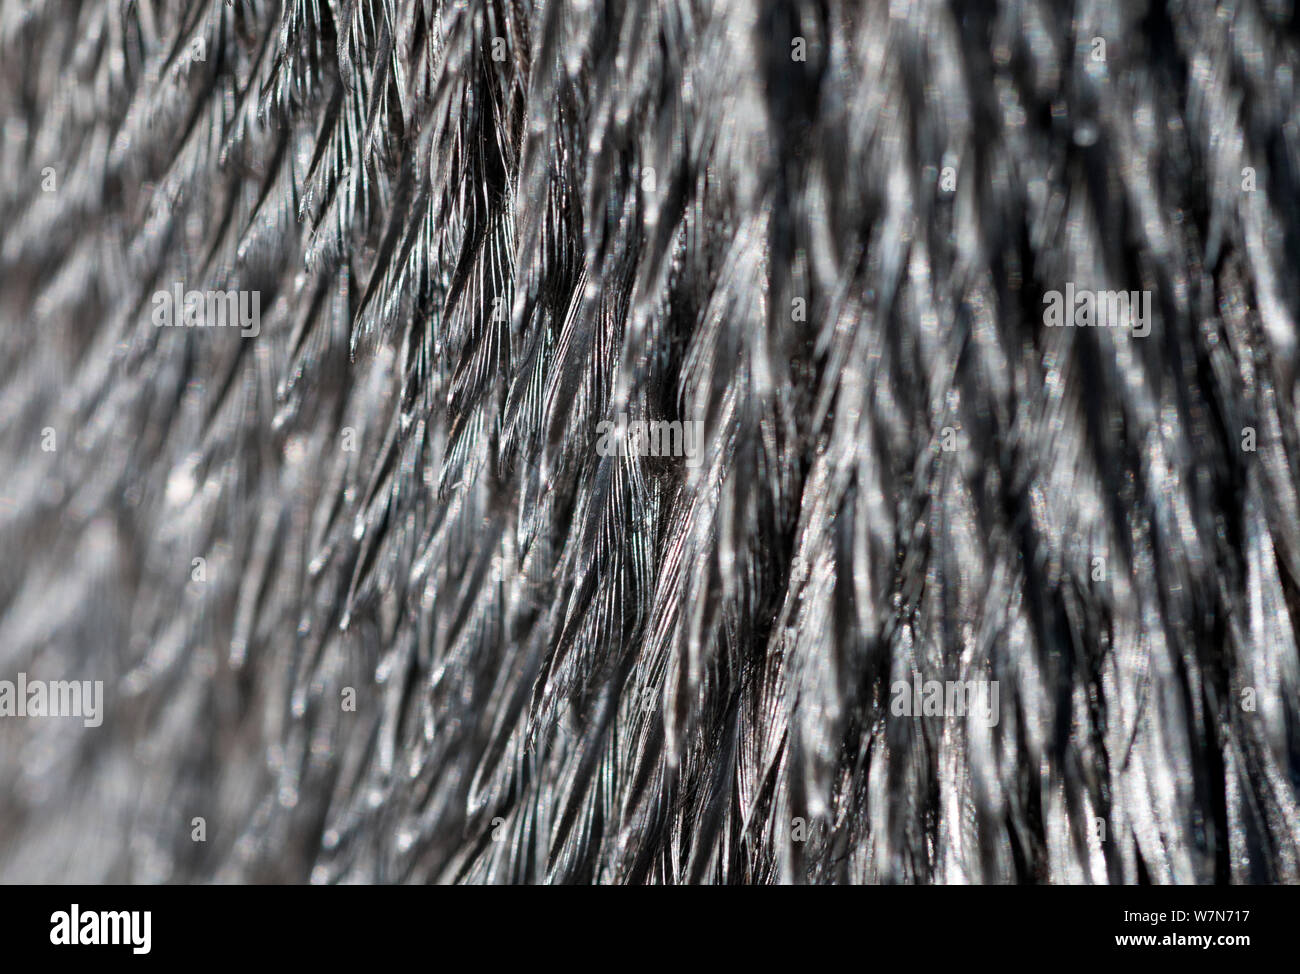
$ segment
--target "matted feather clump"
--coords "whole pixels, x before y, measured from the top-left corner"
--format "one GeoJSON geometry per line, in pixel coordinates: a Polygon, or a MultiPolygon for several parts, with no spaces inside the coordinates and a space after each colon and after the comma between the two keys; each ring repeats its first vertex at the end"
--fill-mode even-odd
{"type": "Polygon", "coordinates": [[[1300,882],[1300,501],[1297,497],[1296,324],[1300,309],[1300,44],[1291,0],[461,0],[7,0],[0,21],[0,680],[103,681],[101,721],[0,719],[0,876],[9,881],[677,882],[1300,882]]]}

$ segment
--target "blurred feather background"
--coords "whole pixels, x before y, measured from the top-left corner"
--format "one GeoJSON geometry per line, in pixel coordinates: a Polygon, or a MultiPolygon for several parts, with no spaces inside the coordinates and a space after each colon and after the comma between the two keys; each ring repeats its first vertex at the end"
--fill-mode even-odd
{"type": "Polygon", "coordinates": [[[105,722],[0,719],[0,880],[101,882],[1300,882],[1296,322],[1300,309],[1300,51],[1293,0],[207,0],[2,0],[0,30],[0,675],[106,681],[105,722]],[[260,335],[152,325],[151,295],[172,286],[259,291],[260,335]],[[1152,292],[1152,331],[1043,327],[1043,293],[1066,285],[1152,292]],[[892,715],[890,685],[910,678],[999,681],[997,724],[892,715]],[[598,455],[596,424],[617,416],[703,423],[703,459],[598,455]]]}

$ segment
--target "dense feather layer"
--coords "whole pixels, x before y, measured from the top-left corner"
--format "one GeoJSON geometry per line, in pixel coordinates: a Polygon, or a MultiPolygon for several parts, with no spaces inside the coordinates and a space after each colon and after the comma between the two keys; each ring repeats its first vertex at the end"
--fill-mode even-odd
{"type": "Polygon", "coordinates": [[[107,682],[104,726],[0,721],[0,874],[9,879],[480,882],[1300,882],[1300,509],[1295,402],[1300,238],[1300,58],[1291,3],[1248,0],[1226,7],[1187,0],[848,3],[841,0],[204,0],[188,4],[11,0],[0,11],[0,354],[0,544],[19,555],[0,565],[0,671],[107,682]],[[172,287],[258,291],[260,335],[152,327],[151,296],[172,287]],[[1152,292],[1152,333],[1043,326],[1043,294],[1066,286],[1152,292]],[[891,688],[911,679],[998,681],[998,723],[898,716],[891,688]],[[699,423],[695,458],[599,450],[601,422],[699,423]]]}

